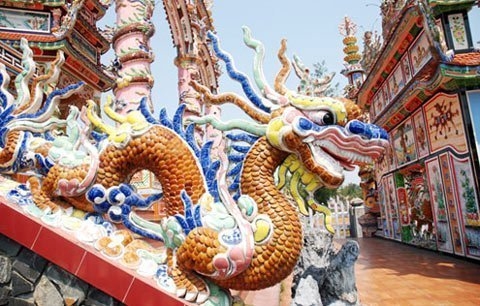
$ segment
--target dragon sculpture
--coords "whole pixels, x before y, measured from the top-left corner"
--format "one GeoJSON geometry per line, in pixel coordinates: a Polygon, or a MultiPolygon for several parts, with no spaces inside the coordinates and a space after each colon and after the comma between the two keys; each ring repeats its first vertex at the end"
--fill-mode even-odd
{"type": "MultiPolygon", "coordinates": [[[[164,287],[189,301],[204,303],[216,288],[240,290],[257,290],[269,287],[281,281],[291,273],[299,257],[303,242],[299,213],[308,214],[310,210],[329,212],[314,200],[314,192],[322,187],[335,188],[342,184],[344,177],[343,170],[367,163],[381,156],[388,145],[387,133],[377,126],[359,121],[361,111],[353,102],[342,98],[310,97],[288,90],[284,85],[290,71],[290,62],[285,55],[287,43],[283,40],[278,55],[282,64],[273,89],[268,85],[262,72],[263,44],[252,37],[248,28],[244,28],[244,41],[255,53],[255,82],[261,93],[257,94],[246,76],[235,69],[231,56],[221,49],[214,33],[208,33],[216,54],[225,63],[229,76],[241,83],[248,100],[234,93],[214,94],[200,83],[190,83],[208,104],[234,103],[256,122],[236,120],[224,123],[212,117],[191,118],[188,127],[184,128],[181,106],[171,121],[163,109],[158,120],[150,112],[145,99],[140,103],[140,107],[124,116],[114,112],[111,99],[105,104],[104,112],[118,124],[114,127],[104,123],[98,115],[95,103],[91,101],[80,111],[73,107],[67,120],[59,120],[51,116],[58,99],[79,90],[81,83],[51,93],[43,107],[26,96],[28,90],[18,85],[19,97],[23,95],[22,102],[13,103],[6,89],[6,74],[2,73],[1,155],[3,173],[25,173],[26,166],[37,174],[27,179],[33,201],[40,208],[55,212],[71,206],[86,212],[107,216],[114,222],[120,222],[137,234],[163,241],[166,248],[166,264],[158,269],[156,277],[165,279],[164,287]],[[194,126],[210,123],[221,131],[229,131],[229,152],[219,160],[212,160],[209,154],[211,142],[199,147],[195,140],[194,126]],[[161,183],[162,193],[143,198],[128,184],[133,174],[142,169],[150,170],[161,183]],[[160,198],[165,203],[166,215],[159,223],[143,220],[134,210],[147,207],[160,198]],[[67,132],[52,138],[52,131],[61,127],[67,132]],[[33,133],[40,141],[24,141],[33,133]],[[16,165],[18,159],[23,160],[21,167],[16,165]]],[[[51,77],[37,77],[37,87],[56,78],[62,55],[51,66],[51,77]]],[[[25,87],[31,74],[16,78],[25,87]]],[[[33,66],[24,55],[24,67],[33,66]]],[[[28,43],[21,41],[26,54],[28,50],[28,43]]]]}

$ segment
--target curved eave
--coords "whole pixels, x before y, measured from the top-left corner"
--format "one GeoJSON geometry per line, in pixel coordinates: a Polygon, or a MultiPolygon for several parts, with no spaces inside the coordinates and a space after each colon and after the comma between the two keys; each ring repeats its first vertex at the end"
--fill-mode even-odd
{"type": "Polygon", "coordinates": [[[466,9],[468,10],[474,5],[476,1],[474,0],[430,0],[429,3],[433,10],[434,16],[438,16],[443,13],[453,11],[457,11],[466,9]]]}
{"type": "Polygon", "coordinates": [[[201,46],[199,51],[201,60],[202,62],[200,70],[203,84],[210,87],[211,90],[215,90],[219,87],[218,83],[218,79],[219,75],[215,69],[215,65],[217,60],[216,58],[211,56],[212,52],[209,51],[209,46],[205,44],[201,46]]]}
{"type": "Polygon", "coordinates": [[[207,28],[211,31],[215,31],[215,29],[213,23],[213,19],[210,12],[205,6],[204,1],[198,1],[197,4],[197,10],[199,11],[201,19],[205,16],[206,17],[206,23],[205,21],[207,28]]]}
{"type": "Polygon", "coordinates": [[[430,64],[425,66],[419,74],[390,102],[388,106],[371,121],[389,131],[398,124],[410,115],[423,103],[441,89],[446,89],[449,85],[450,78],[443,76],[439,71],[439,65],[431,60],[430,64]]]}
{"type": "MultiPolygon", "coordinates": [[[[54,55],[50,51],[64,50],[66,57],[66,61],[65,66],[67,70],[80,79],[85,81],[92,87],[100,91],[106,91],[113,87],[114,80],[107,75],[101,68],[91,62],[72,47],[67,40],[58,40],[60,41],[46,43],[40,42],[33,42],[29,41],[29,45],[33,50],[35,58],[41,58],[42,60],[54,60],[54,55]]],[[[9,45],[18,48],[19,41],[5,41],[9,45]]]]}
{"type": "MultiPolygon", "coordinates": [[[[177,8],[173,8],[173,13],[167,7],[167,2],[169,5],[173,3],[169,2],[170,1],[163,1],[163,8],[165,12],[169,26],[173,45],[179,49],[180,55],[184,55],[185,51],[179,44],[179,40],[176,36],[174,29],[171,24],[179,18],[177,8]]],[[[211,16],[209,12],[202,1],[196,1],[196,10],[199,14],[198,19],[202,20],[203,19],[206,25],[205,31],[214,31],[214,27],[213,25],[211,16]]],[[[192,32],[192,20],[189,18],[187,18],[188,23],[183,26],[187,27],[187,32],[190,33],[192,32]]],[[[187,9],[184,2],[181,2],[180,5],[182,9],[184,16],[189,16],[187,9]]],[[[178,30],[182,32],[181,34],[185,34],[181,26],[178,30]]]]}
{"type": "Polygon", "coordinates": [[[104,4],[97,0],[90,0],[84,5],[90,10],[96,9],[97,13],[96,12],[97,19],[95,20],[98,20],[102,18],[105,14],[107,10],[111,5],[112,2],[113,4],[113,1],[105,1],[111,3],[106,3],[104,4]]]}
{"type": "Polygon", "coordinates": [[[422,70],[420,74],[392,101],[390,106],[372,120],[372,122],[384,128],[389,131],[416,111],[418,107],[429,99],[439,91],[453,91],[461,89],[472,89],[480,87],[480,52],[468,54],[457,55],[451,63],[437,63],[433,62],[422,70]],[[460,63],[468,63],[472,65],[460,65],[460,63]]]}
{"type": "Polygon", "coordinates": [[[452,61],[448,63],[444,63],[440,64],[440,70],[442,75],[446,77],[454,79],[456,84],[461,88],[476,88],[480,87],[480,52],[473,52],[469,53],[456,54],[452,61]]]}
{"type": "MultiPolygon", "coordinates": [[[[55,43],[43,44],[45,43],[28,43],[32,47],[37,48],[37,50],[63,50],[66,55],[66,66],[69,67],[69,71],[80,79],[85,81],[94,88],[101,91],[106,91],[112,88],[114,80],[107,75],[101,68],[93,63],[83,55],[72,47],[68,40],[62,40],[55,43]]],[[[35,55],[41,56],[41,53],[35,55]]]]}
{"type": "Polygon", "coordinates": [[[66,62],[71,68],[76,76],[85,81],[93,87],[99,90],[104,92],[109,90],[113,87],[114,83],[114,79],[108,76],[101,68],[103,66],[98,66],[94,64],[88,59],[83,55],[72,47],[70,43],[66,43],[64,47],[67,54],[71,55],[71,60],[67,59],[66,62]],[[81,69],[78,67],[82,67],[81,69]]]}
{"type": "Polygon", "coordinates": [[[79,33],[89,40],[89,42],[99,50],[100,54],[106,53],[110,48],[110,44],[107,39],[106,39],[99,33],[97,28],[92,27],[88,22],[84,20],[80,14],[80,18],[77,19],[76,28],[79,33]]]}
{"type": "Polygon", "coordinates": [[[33,33],[25,31],[0,31],[0,40],[17,41],[24,36],[29,42],[31,41],[43,43],[54,43],[61,40],[73,31],[74,26],[77,21],[77,16],[84,5],[84,1],[79,1],[69,7],[75,14],[68,15],[71,19],[63,24],[62,24],[61,28],[56,35],[48,33],[33,33]]]}
{"type": "Polygon", "coordinates": [[[26,38],[29,42],[42,43],[54,43],[62,39],[64,37],[58,37],[51,34],[43,34],[31,33],[19,31],[0,31],[0,40],[8,41],[12,42],[16,41],[18,42],[22,37],[26,38]]]}
{"type": "Polygon", "coordinates": [[[364,108],[371,103],[371,99],[379,89],[413,41],[420,32],[423,25],[423,19],[419,11],[416,6],[408,6],[403,11],[396,26],[384,43],[379,55],[368,73],[364,82],[358,92],[357,99],[359,106],[364,108]]]}

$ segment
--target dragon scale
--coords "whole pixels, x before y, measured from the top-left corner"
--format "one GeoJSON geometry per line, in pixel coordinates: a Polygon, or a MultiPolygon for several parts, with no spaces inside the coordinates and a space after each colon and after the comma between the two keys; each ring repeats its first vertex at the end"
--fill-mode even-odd
{"type": "MultiPolygon", "coordinates": [[[[146,96],[140,101],[137,109],[118,114],[112,100],[108,98],[103,109],[105,114],[117,123],[113,126],[106,124],[98,115],[95,102],[89,100],[82,110],[72,107],[66,120],[53,116],[59,101],[79,91],[84,83],[73,84],[50,92],[44,104],[26,91],[31,74],[17,78],[18,88],[24,91],[19,104],[0,87],[0,133],[1,139],[0,164],[4,173],[36,173],[28,179],[32,200],[23,198],[17,203],[31,203],[31,211],[59,225],[65,219],[74,224],[72,210],[61,210],[72,206],[88,213],[82,215],[97,237],[92,239],[97,250],[116,261],[121,255],[124,262],[154,262],[146,271],[165,289],[179,297],[199,304],[221,297],[226,304],[230,301],[230,294],[223,289],[258,290],[275,285],[291,274],[299,258],[303,244],[300,214],[308,215],[311,210],[324,214],[328,221],[328,209],[315,201],[314,192],[320,188],[336,188],[343,183],[345,169],[371,162],[382,155],[388,146],[387,132],[377,126],[359,121],[362,112],[354,102],[341,98],[311,97],[289,91],[284,85],[290,66],[285,54],[287,42],[283,42],[278,55],[282,65],[275,82],[275,91],[266,83],[262,70],[263,46],[244,29],[244,42],[255,51],[256,84],[264,98],[258,96],[245,75],[236,71],[229,55],[220,49],[217,38],[212,32],[208,33],[216,55],[226,63],[229,76],[240,83],[249,101],[236,94],[213,94],[208,87],[194,81],[189,83],[202,99],[213,105],[234,103],[255,121],[232,120],[226,123],[211,117],[188,117],[189,126],[185,127],[185,104],[180,106],[171,121],[163,109],[158,120],[153,117],[146,96]],[[199,146],[194,133],[195,126],[208,124],[218,131],[229,131],[229,152],[211,159],[212,141],[199,146]],[[129,184],[133,175],[142,170],[150,170],[162,185],[162,192],[144,197],[129,184]],[[139,253],[126,251],[134,239],[132,232],[164,242],[165,252],[143,245],[139,253]],[[147,208],[161,197],[166,215],[157,222],[145,220],[134,210],[147,208]],[[128,230],[113,231],[111,222],[122,223],[128,230]],[[284,189],[290,190],[293,201],[283,193],[284,189]],[[22,108],[16,113],[17,104],[22,108]]],[[[56,80],[63,61],[61,54],[49,74],[37,80],[35,84],[56,80]]],[[[13,197],[30,196],[25,185],[19,190],[12,190],[13,197]]],[[[5,70],[0,68],[0,84],[8,80],[5,70]]]]}
{"type": "MultiPolygon", "coordinates": [[[[274,181],[274,171],[284,160],[289,154],[276,149],[269,144],[265,137],[258,140],[247,154],[241,178],[242,193],[248,195],[254,199],[258,206],[258,212],[267,214],[272,221],[274,229],[272,237],[266,244],[255,246],[254,256],[247,270],[234,277],[223,280],[214,280],[221,287],[239,290],[257,290],[269,287],[281,281],[290,274],[297,261],[302,245],[302,229],[296,209],[291,205],[285,197],[276,187],[274,181]]],[[[184,265],[188,270],[207,271],[206,267],[211,261],[199,262],[197,258],[192,258],[192,254],[199,254],[197,248],[202,248],[195,236],[189,235],[177,254],[179,264],[184,265]]]]}
{"type": "MultiPolygon", "coordinates": [[[[183,204],[179,197],[180,191],[184,189],[195,203],[205,191],[203,178],[193,154],[189,149],[175,133],[167,128],[160,126],[153,126],[145,133],[139,137],[131,139],[125,147],[119,148],[113,144],[108,146],[100,155],[100,163],[95,182],[107,188],[130,181],[131,176],[140,170],[146,169],[154,173],[162,185],[164,202],[169,204],[165,207],[169,216],[183,212],[183,204]]],[[[32,190],[34,197],[37,196],[44,203],[49,202],[54,198],[59,179],[74,178],[81,180],[85,178],[88,166],[86,164],[73,168],[69,168],[55,165],[43,181],[42,190],[32,190]]],[[[65,199],[75,207],[88,212],[94,212],[93,206],[83,196],[78,197],[69,197],[65,199]]],[[[54,208],[55,204],[51,203],[50,207],[54,208]]],[[[31,181],[37,179],[31,177],[31,181]]]]}

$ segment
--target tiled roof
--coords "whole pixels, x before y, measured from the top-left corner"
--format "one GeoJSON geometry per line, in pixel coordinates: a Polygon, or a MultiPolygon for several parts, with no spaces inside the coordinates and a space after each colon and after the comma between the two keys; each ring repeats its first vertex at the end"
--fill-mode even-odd
{"type": "Polygon", "coordinates": [[[27,3],[29,4],[33,2],[34,3],[40,3],[46,6],[60,6],[65,4],[65,0],[37,0],[33,1],[29,0],[12,0],[7,2],[20,3],[27,3]]]}
{"type": "Polygon", "coordinates": [[[456,54],[451,62],[447,63],[451,65],[464,66],[479,66],[480,64],[480,52],[469,52],[471,53],[466,53],[456,54]]]}
{"type": "Polygon", "coordinates": [[[476,2],[473,0],[431,0],[429,1],[431,5],[456,5],[466,3],[471,3],[476,2]]]}
{"type": "Polygon", "coordinates": [[[42,42],[46,43],[51,42],[56,42],[62,39],[63,38],[56,37],[53,35],[47,35],[35,34],[20,32],[14,32],[0,31],[0,39],[3,40],[18,40],[23,37],[24,37],[29,41],[42,42]]]}

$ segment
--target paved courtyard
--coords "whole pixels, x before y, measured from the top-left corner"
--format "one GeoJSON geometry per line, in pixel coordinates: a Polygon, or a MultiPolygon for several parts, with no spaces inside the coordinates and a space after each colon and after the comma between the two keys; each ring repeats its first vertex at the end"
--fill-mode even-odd
{"type": "Polygon", "coordinates": [[[420,306],[427,305],[480,305],[480,263],[471,262],[434,252],[378,238],[359,238],[360,255],[355,268],[357,287],[362,305],[369,306],[416,305],[420,306]]]}

